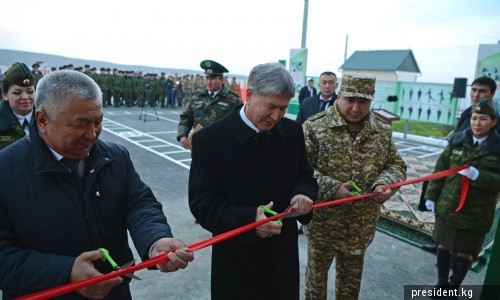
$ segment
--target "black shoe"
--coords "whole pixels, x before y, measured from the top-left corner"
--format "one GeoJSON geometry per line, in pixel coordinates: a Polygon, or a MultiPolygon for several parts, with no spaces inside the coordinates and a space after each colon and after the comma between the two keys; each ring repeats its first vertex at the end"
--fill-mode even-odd
{"type": "Polygon", "coordinates": [[[429,252],[434,253],[438,252],[437,251],[437,245],[433,243],[431,244],[426,244],[421,246],[421,250],[422,249],[429,252]]]}

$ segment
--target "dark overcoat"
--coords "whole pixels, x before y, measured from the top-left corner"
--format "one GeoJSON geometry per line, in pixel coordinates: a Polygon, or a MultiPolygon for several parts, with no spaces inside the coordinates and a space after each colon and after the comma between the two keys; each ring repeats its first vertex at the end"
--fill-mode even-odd
{"type": "Polygon", "coordinates": [[[9,104],[7,100],[0,100],[0,150],[20,139],[24,137],[26,134],[22,127],[20,125],[9,104]]]}
{"type": "MultiPolygon", "coordinates": [[[[258,134],[243,122],[239,114],[240,105],[226,117],[204,128],[194,135],[192,158],[189,182],[189,203],[192,213],[204,228],[216,235],[255,222],[257,206],[274,201],[273,210],[280,212],[287,208],[293,196],[297,194],[305,194],[313,200],[316,199],[317,185],[312,176],[313,170],[306,157],[303,132],[299,124],[283,117],[268,133],[258,134]]],[[[284,220],[281,234],[263,239],[257,236],[253,230],[213,246],[212,257],[212,299],[299,299],[298,229],[295,218],[284,220]]],[[[312,213],[297,218],[301,223],[306,224],[311,220],[312,213]]]]}
{"type": "MultiPolygon", "coordinates": [[[[159,238],[172,236],[160,203],[155,198],[150,188],[142,182],[133,165],[127,150],[120,145],[98,141],[92,148],[89,156],[85,161],[85,181],[83,185],[57,160],[32,124],[30,128],[30,136],[22,139],[0,151],[0,288],[3,292],[4,299],[29,294],[68,283],[73,264],[77,256],[84,252],[96,250],[100,247],[105,247],[119,266],[133,260],[133,255],[128,243],[127,229],[142,260],[148,258],[150,246],[159,238]]],[[[125,282],[113,288],[106,299],[130,299],[128,280],[124,276],[125,282]]],[[[111,271],[109,264],[101,261],[95,261],[95,266],[103,274],[111,271]]],[[[66,295],[60,299],[84,299],[78,293],[74,292],[66,295]]]]}

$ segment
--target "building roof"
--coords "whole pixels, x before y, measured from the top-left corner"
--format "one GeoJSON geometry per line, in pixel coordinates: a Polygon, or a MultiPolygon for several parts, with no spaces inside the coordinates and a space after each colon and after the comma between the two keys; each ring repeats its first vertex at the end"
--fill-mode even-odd
{"type": "Polygon", "coordinates": [[[420,73],[420,70],[411,50],[378,50],[374,51],[355,51],[341,67],[342,71],[351,70],[359,70],[382,71],[402,71],[407,72],[420,73]]]}

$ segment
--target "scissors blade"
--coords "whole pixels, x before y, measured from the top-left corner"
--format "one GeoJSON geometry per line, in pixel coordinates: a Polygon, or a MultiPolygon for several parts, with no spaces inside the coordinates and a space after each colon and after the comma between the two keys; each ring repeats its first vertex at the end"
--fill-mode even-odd
{"type": "MultiPolygon", "coordinates": [[[[281,221],[282,220],[295,217],[298,216],[305,214],[301,212],[294,212],[292,213],[291,213],[278,219],[279,220],[281,221]]],[[[297,201],[298,200],[294,200],[284,211],[283,209],[283,213],[286,212],[290,211],[290,210],[297,201]]]]}
{"type": "MultiPolygon", "coordinates": [[[[120,267],[117,266],[115,269],[118,270],[126,269],[132,266],[135,262],[135,260],[133,260],[125,264],[120,267]]],[[[130,274],[126,274],[125,276],[133,279],[142,280],[141,278],[131,273],[130,274]]]]}

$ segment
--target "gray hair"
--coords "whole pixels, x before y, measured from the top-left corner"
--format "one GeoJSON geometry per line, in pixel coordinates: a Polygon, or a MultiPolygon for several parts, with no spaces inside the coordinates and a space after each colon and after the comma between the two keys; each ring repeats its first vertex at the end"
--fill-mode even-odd
{"type": "Polygon", "coordinates": [[[83,100],[102,103],[102,92],[100,88],[94,80],[88,76],[80,72],[71,70],[63,70],[53,72],[41,78],[36,87],[36,111],[44,111],[50,118],[55,119],[58,112],[67,107],[68,96],[71,95],[83,100]]]}
{"type": "Polygon", "coordinates": [[[250,72],[248,80],[248,88],[252,90],[257,96],[269,96],[267,95],[279,96],[291,99],[295,94],[295,85],[291,75],[281,63],[265,63],[255,66],[250,72]]]}

